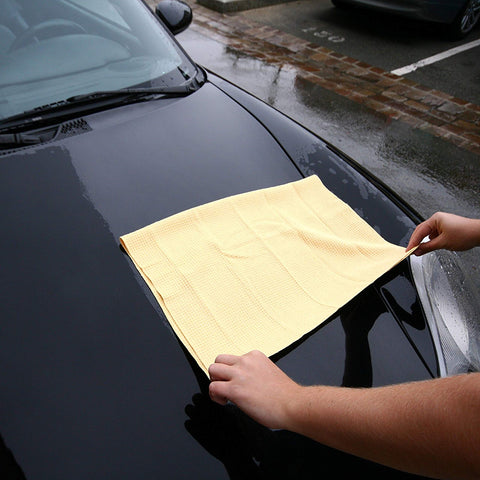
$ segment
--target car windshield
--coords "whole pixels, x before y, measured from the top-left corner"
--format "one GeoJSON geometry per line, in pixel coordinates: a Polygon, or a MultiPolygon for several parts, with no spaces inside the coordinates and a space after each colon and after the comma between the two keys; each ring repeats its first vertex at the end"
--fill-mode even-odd
{"type": "Polygon", "coordinates": [[[188,59],[140,0],[24,0],[3,0],[0,15],[0,120],[43,106],[63,101],[69,98],[94,92],[133,88],[164,88],[179,87],[190,83],[197,73],[196,66],[188,59]]]}

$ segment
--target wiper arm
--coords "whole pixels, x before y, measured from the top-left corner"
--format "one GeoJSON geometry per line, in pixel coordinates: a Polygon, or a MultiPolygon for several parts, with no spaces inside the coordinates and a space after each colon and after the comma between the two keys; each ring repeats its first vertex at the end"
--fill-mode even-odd
{"type": "Polygon", "coordinates": [[[7,118],[0,122],[0,134],[14,130],[19,131],[26,131],[38,126],[51,123],[53,121],[61,121],[72,116],[72,114],[76,114],[99,111],[114,106],[141,101],[148,100],[152,98],[166,96],[171,97],[182,96],[186,96],[194,92],[199,87],[194,83],[191,82],[186,85],[175,87],[145,88],[130,88],[108,91],[100,91],[74,96],[65,100],[35,108],[7,118]]]}
{"type": "Polygon", "coordinates": [[[71,105],[80,102],[129,96],[141,96],[139,97],[148,96],[183,96],[188,95],[197,89],[191,84],[185,86],[177,87],[147,88],[129,88],[110,91],[99,91],[73,96],[67,99],[66,102],[71,105]]]}
{"type": "Polygon", "coordinates": [[[43,140],[41,136],[21,133],[16,134],[0,134],[0,149],[16,148],[22,146],[27,146],[37,144],[42,142],[43,140]]]}

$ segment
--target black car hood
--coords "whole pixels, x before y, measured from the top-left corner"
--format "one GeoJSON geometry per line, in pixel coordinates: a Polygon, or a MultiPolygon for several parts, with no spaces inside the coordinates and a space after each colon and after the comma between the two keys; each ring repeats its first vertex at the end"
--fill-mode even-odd
{"type": "MultiPolygon", "coordinates": [[[[300,171],[270,133],[242,107],[209,83],[189,97],[132,105],[86,117],[80,132],[72,125],[71,132],[51,143],[12,152],[0,158],[0,199],[3,227],[0,243],[2,291],[0,349],[1,389],[0,432],[27,476],[32,479],[179,478],[227,478],[233,471],[242,478],[266,478],[273,473],[280,478],[303,478],[320,469],[322,462],[334,462],[337,477],[341,463],[330,450],[285,432],[271,432],[251,422],[234,407],[221,408],[210,403],[205,393],[208,381],[173,334],[166,319],[126,254],[119,248],[119,236],[183,210],[221,197],[300,179],[300,171]]],[[[301,382],[366,386],[427,377],[431,374],[410,340],[426,326],[416,323],[418,302],[404,262],[340,311],[336,317],[276,358],[282,368],[301,382]]]]}

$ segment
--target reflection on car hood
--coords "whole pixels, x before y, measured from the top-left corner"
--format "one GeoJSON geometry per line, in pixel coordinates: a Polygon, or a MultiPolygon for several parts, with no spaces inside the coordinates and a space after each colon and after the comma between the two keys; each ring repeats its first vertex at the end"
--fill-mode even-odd
{"type": "MultiPolygon", "coordinates": [[[[336,473],[358,461],[349,457],[340,461],[337,453],[286,432],[272,432],[257,426],[231,406],[223,409],[208,402],[205,394],[208,382],[175,337],[164,316],[118,242],[119,236],[185,209],[226,196],[300,179],[300,172],[275,139],[243,108],[209,83],[189,97],[128,106],[84,118],[89,127],[44,145],[21,149],[0,158],[0,200],[4,230],[0,243],[2,291],[0,351],[2,379],[0,431],[29,479],[136,478],[200,478],[228,478],[232,470],[246,479],[278,474],[278,478],[304,478],[317,471],[319,463],[333,462],[336,473]]],[[[279,365],[301,382],[366,386],[427,377],[431,374],[411,342],[425,333],[415,292],[409,278],[408,264],[404,262],[340,311],[336,317],[277,358],[279,365]]]]}

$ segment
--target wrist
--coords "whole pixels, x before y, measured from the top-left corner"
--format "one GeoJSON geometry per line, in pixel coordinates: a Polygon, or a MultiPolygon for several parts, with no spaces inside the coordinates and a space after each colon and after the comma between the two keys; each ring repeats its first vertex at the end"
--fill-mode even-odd
{"type": "Polygon", "coordinates": [[[472,220],[473,228],[473,236],[474,246],[480,246],[480,219],[474,219],[472,220]]]}
{"type": "Polygon", "coordinates": [[[305,407],[304,403],[305,399],[305,390],[307,387],[292,382],[291,388],[289,388],[283,402],[282,415],[281,421],[283,430],[284,429],[297,432],[296,428],[301,410],[305,407]]]}
{"type": "Polygon", "coordinates": [[[317,391],[319,387],[307,386],[302,386],[296,383],[295,386],[292,390],[287,401],[285,402],[284,421],[285,429],[301,434],[305,435],[309,427],[311,427],[311,423],[317,401],[318,392],[317,391]]]}

